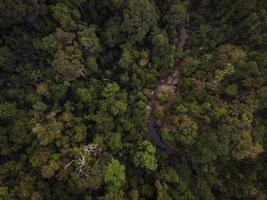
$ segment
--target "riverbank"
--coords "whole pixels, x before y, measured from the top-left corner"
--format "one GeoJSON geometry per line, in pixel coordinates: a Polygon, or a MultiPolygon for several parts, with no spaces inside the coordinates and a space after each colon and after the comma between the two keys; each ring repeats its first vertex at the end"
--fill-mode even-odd
{"type": "MultiPolygon", "coordinates": [[[[177,152],[177,150],[169,145],[164,143],[162,140],[157,126],[155,117],[153,115],[154,112],[158,103],[157,97],[160,91],[164,88],[175,88],[175,86],[178,82],[179,80],[179,76],[181,61],[177,61],[176,66],[175,64],[174,69],[166,78],[159,80],[159,81],[155,88],[151,93],[152,93],[148,106],[147,111],[147,124],[146,124],[148,132],[148,135],[154,144],[156,146],[160,149],[167,152],[168,153],[173,153],[177,152]]],[[[185,25],[183,25],[180,30],[180,40],[177,46],[178,48],[183,49],[186,44],[188,37],[188,30],[185,25]]]]}

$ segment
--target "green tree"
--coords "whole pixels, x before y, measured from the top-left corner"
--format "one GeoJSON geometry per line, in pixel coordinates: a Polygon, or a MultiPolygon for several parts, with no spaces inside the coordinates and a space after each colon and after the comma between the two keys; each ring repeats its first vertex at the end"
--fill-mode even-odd
{"type": "Polygon", "coordinates": [[[89,72],[94,72],[94,73],[98,72],[99,68],[97,61],[94,57],[90,56],[88,56],[86,60],[86,65],[88,69],[89,72]]]}
{"type": "MultiPolygon", "coordinates": [[[[121,17],[113,17],[108,20],[105,26],[104,39],[105,44],[106,44],[110,47],[115,47],[123,42],[126,38],[121,27],[121,21],[122,21],[121,17]]],[[[116,1],[125,1],[123,0],[113,0],[116,1]]]]}
{"type": "Polygon", "coordinates": [[[16,104],[15,103],[5,102],[0,102],[0,119],[5,120],[10,120],[15,117],[17,111],[16,106],[16,104]]]}
{"type": "Polygon", "coordinates": [[[177,40],[177,39],[179,36],[179,28],[178,28],[186,19],[186,8],[184,4],[182,3],[178,3],[176,4],[172,4],[166,14],[163,19],[164,19],[165,25],[166,23],[165,29],[168,33],[170,37],[170,39],[178,41],[177,40]]]}
{"type": "Polygon", "coordinates": [[[74,20],[72,19],[71,12],[70,8],[67,5],[67,4],[59,2],[60,3],[54,4],[56,5],[50,6],[50,7],[52,14],[52,15],[57,22],[59,23],[63,30],[70,31],[74,30],[78,27],[77,26],[74,20]]]}
{"type": "Polygon", "coordinates": [[[118,160],[114,159],[112,159],[106,168],[104,172],[104,180],[107,185],[108,183],[108,187],[110,191],[118,191],[123,185],[125,181],[125,169],[124,165],[121,164],[118,160]]]}
{"type": "MultiPolygon", "coordinates": [[[[51,119],[47,122],[42,123],[44,124],[36,123],[35,125],[32,129],[32,132],[36,135],[38,139],[40,144],[46,146],[46,145],[54,143],[56,140],[62,137],[63,123],[60,122],[56,120],[56,119],[54,116],[55,113],[50,113],[50,115],[52,115],[51,119]]],[[[49,115],[46,117],[50,117],[49,115]]]]}
{"type": "Polygon", "coordinates": [[[122,54],[119,61],[118,62],[119,67],[121,67],[123,69],[128,69],[131,65],[132,63],[133,65],[133,58],[129,49],[127,48],[123,48],[122,54]]]}
{"type": "Polygon", "coordinates": [[[96,34],[95,29],[93,26],[80,26],[79,29],[80,29],[77,34],[78,36],[79,41],[84,48],[92,55],[97,55],[101,50],[101,46],[99,42],[99,40],[96,34]]]}
{"type": "Polygon", "coordinates": [[[30,144],[32,141],[32,136],[29,132],[29,126],[28,122],[29,120],[27,116],[23,116],[25,117],[23,119],[21,116],[15,121],[14,122],[10,130],[10,141],[11,141],[16,145],[30,144]]]}
{"type": "Polygon", "coordinates": [[[154,146],[149,141],[145,140],[138,146],[138,149],[133,158],[134,159],[134,163],[138,168],[138,166],[143,167],[144,167],[150,170],[155,171],[158,165],[157,166],[157,161],[155,157],[156,150],[154,146]]]}
{"type": "Polygon", "coordinates": [[[0,199],[7,200],[11,200],[12,198],[12,197],[8,191],[8,188],[6,187],[0,187],[0,199]]]}
{"type": "Polygon", "coordinates": [[[234,66],[232,64],[228,63],[226,63],[225,66],[225,68],[221,70],[221,69],[216,70],[215,73],[215,78],[217,81],[221,81],[226,77],[224,76],[228,76],[234,73],[235,71],[234,66]]]}
{"type": "Polygon", "coordinates": [[[120,89],[119,85],[116,83],[108,83],[104,89],[102,90],[101,95],[106,98],[108,98],[115,95],[120,89]]]}
{"type": "Polygon", "coordinates": [[[70,80],[68,81],[74,80],[80,77],[84,77],[86,76],[86,72],[85,67],[81,62],[81,51],[77,48],[73,46],[70,46],[65,49],[67,50],[59,50],[55,55],[52,65],[53,66],[55,71],[59,77],[58,78],[60,81],[65,80],[70,80]]]}
{"type": "Polygon", "coordinates": [[[157,189],[157,200],[169,200],[173,199],[168,195],[168,193],[164,187],[160,182],[160,181],[157,180],[155,184],[157,189]]]}
{"type": "Polygon", "coordinates": [[[121,141],[121,134],[117,133],[113,133],[108,139],[108,145],[112,150],[116,152],[116,151],[120,150],[123,146],[122,142],[121,141]]]}
{"type": "Polygon", "coordinates": [[[154,1],[144,0],[129,0],[128,3],[127,9],[124,10],[123,15],[123,21],[122,26],[126,33],[130,35],[134,40],[135,41],[142,41],[145,37],[149,31],[153,30],[156,27],[159,17],[157,13],[156,8],[154,4],[154,1]]]}
{"type": "Polygon", "coordinates": [[[2,46],[4,47],[0,47],[0,65],[1,69],[3,69],[7,70],[12,69],[9,67],[12,67],[12,52],[8,47],[2,46]]]}
{"type": "Polygon", "coordinates": [[[83,103],[87,104],[91,103],[96,96],[96,92],[94,88],[92,87],[88,88],[79,88],[76,90],[76,94],[80,99],[83,103]]]}
{"type": "Polygon", "coordinates": [[[50,34],[49,35],[44,37],[40,40],[35,40],[34,43],[33,42],[35,48],[39,48],[44,50],[52,54],[52,55],[56,53],[58,50],[63,49],[64,46],[69,45],[71,44],[76,37],[76,36],[74,33],[66,32],[59,28],[57,28],[55,32],[50,34]]]}
{"type": "Polygon", "coordinates": [[[102,197],[99,198],[99,200],[123,200],[125,199],[123,191],[118,191],[120,192],[109,192],[102,197]]]}
{"type": "MultiPolygon", "coordinates": [[[[175,134],[176,139],[181,142],[185,144],[190,144],[194,143],[194,141],[197,136],[198,126],[196,122],[192,120],[189,116],[185,115],[183,116],[182,116],[177,125],[178,131],[179,129],[178,133],[175,134]]],[[[175,121],[175,119],[173,120],[175,121]]],[[[173,122],[175,123],[177,122],[173,122]]]]}
{"type": "Polygon", "coordinates": [[[232,84],[230,85],[225,88],[225,91],[227,95],[235,97],[237,94],[238,90],[238,86],[236,84],[232,84]]]}
{"type": "Polygon", "coordinates": [[[175,4],[171,5],[165,17],[165,19],[168,25],[170,25],[174,27],[176,27],[182,23],[185,20],[186,16],[186,6],[181,3],[179,4],[175,4]]]}

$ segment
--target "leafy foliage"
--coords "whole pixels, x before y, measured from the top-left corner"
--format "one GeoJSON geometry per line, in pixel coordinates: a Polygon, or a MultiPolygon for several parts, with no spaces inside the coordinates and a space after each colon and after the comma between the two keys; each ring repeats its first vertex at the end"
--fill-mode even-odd
{"type": "Polygon", "coordinates": [[[267,2],[262,0],[167,0],[48,0],[0,0],[0,200],[32,200],[119,199],[144,200],[148,199],[177,200],[213,199],[220,200],[236,199],[263,200],[267,199],[267,159],[266,155],[267,143],[267,52],[266,48],[267,36],[267,2]]]}
{"type": "Polygon", "coordinates": [[[109,188],[112,192],[113,190],[115,191],[121,188],[123,185],[125,181],[125,168],[123,165],[122,166],[118,160],[112,159],[108,166],[107,167],[104,173],[104,180],[108,185],[109,183],[109,188]]]}
{"type": "Polygon", "coordinates": [[[139,166],[144,167],[151,170],[156,170],[157,166],[157,164],[155,156],[156,149],[155,148],[150,142],[146,140],[141,143],[138,149],[138,150],[134,156],[134,162],[136,166],[139,166]]]}

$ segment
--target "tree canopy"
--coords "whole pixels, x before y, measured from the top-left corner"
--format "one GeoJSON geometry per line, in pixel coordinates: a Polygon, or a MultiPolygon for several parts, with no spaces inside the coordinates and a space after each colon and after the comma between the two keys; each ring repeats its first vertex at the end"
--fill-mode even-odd
{"type": "Polygon", "coordinates": [[[0,0],[0,199],[9,200],[161,200],[267,200],[267,69],[267,1],[261,0],[78,0],[0,0]]]}

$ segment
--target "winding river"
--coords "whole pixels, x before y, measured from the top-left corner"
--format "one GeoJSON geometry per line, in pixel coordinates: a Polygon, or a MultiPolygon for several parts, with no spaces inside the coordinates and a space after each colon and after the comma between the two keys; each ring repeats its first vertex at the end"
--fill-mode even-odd
{"type": "MultiPolygon", "coordinates": [[[[149,136],[155,145],[162,150],[168,153],[176,153],[177,149],[163,142],[160,136],[157,125],[156,124],[156,120],[153,114],[157,104],[157,95],[161,87],[164,86],[169,85],[173,86],[178,83],[179,77],[179,72],[181,63],[182,62],[178,61],[175,66],[173,71],[165,78],[160,80],[152,92],[151,98],[149,103],[149,107],[147,115],[147,120],[146,124],[149,136]]],[[[178,48],[183,49],[185,45],[188,38],[188,32],[185,25],[183,25],[180,29],[180,40],[177,46],[178,48]]]]}

